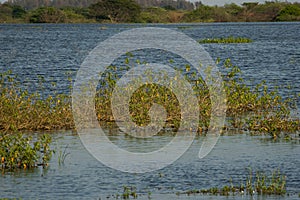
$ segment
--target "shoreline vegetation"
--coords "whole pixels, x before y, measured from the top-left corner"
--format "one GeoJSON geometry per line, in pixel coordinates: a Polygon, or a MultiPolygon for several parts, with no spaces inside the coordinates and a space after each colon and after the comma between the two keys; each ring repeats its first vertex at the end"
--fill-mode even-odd
{"type": "Polygon", "coordinates": [[[38,1],[28,0],[24,1],[18,0],[8,0],[0,5],[0,23],[186,23],[209,22],[265,22],[288,21],[300,21],[300,3],[295,3],[272,1],[267,1],[263,4],[246,2],[240,5],[234,4],[226,4],[223,6],[208,6],[198,2],[192,3],[188,1],[182,0],[173,1],[169,0],[151,0],[147,1],[141,0],[87,0],[83,2],[73,0],[65,1],[54,0],[52,1],[42,0],[38,1]]]}

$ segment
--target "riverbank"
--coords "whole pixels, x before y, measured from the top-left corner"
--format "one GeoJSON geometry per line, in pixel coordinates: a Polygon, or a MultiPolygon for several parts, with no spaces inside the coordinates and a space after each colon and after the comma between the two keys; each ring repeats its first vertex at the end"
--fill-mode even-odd
{"type": "Polygon", "coordinates": [[[28,7],[26,4],[12,4],[6,3],[0,4],[0,23],[184,23],[207,22],[263,22],[286,21],[300,21],[300,3],[276,2],[267,2],[263,4],[253,3],[244,3],[240,6],[236,4],[227,4],[223,6],[209,6],[201,4],[197,4],[195,9],[178,9],[168,6],[161,7],[157,6],[144,7],[133,1],[127,0],[128,2],[117,1],[113,2],[105,2],[92,4],[87,7],[64,6],[50,5],[41,7],[35,6],[28,7]]]}

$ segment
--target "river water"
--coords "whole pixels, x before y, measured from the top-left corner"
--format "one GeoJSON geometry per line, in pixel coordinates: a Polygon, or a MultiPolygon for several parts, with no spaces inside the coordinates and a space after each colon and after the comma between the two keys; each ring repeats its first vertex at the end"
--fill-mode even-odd
{"type": "MultiPolygon", "coordinates": [[[[300,145],[298,141],[290,141],[274,142],[267,137],[251,136],[244,134],[221,136],[213,151],[206,157],[200,160],[197,156],[203,138],[197,138],[190,149],[177,161],[164,169],[144,174],[133,174],[120,172],[109,168],[100,163],[87,152],[76,133],[68,132],[58,132],[53,134],[55,140],[53,147],[56,151],[48,169],[37,169],[32,172],[21,171],[15,174],[7,174],[0,176],[0,197],[20,197],[25,199],[102,198],[112,197],[117,193],[121,194],[124,186],[135,186],[139,195],[138,199],[148,199],[147,193],[151,192],[152,199],[297,199],[300,192],[300,145]],[[221,197],[197,195],[189,197],[183,194],[177,196],[175,192],[182,192],[187,190],[229,185],[229,178],[237,185],[248,176],[248,166],[255,170],[269,171],[279,168],[287,177],[287,189],[290,196],[280,197],[269,196],[265,197],[256,196],[252,197],[238,195],[234,197],[221,197]],[[58,154],[65,149],[69,153],[63,165],[58,165],[58,154]]],[[[74,79],[77,71],[86,56],[102,41],[122,31],[147,25],[132,24],[128,25],[88,24],[24,24],[20,25],[0,24],[0,71],[13,70],[24,87],[32,91],[40,90],[46,94],[56,91],[68,94],[69,76],[74,79]],[[45,79],[44,90],[40,89],[38,81],[40,75],[45,79]],[[57,84],[55,90],[51,85],[52,81],[57,84]]],[[[291,92],[300,93],[300,23],[217,23],[215,24],[161,24],[148,26],[168,28],[182,32],[196,40],[207,38],[235,36],[252,38],[253,43],[243,44],[203,44],[204,49],[209,53],[214,60],[218,58],[222,60],[230,58],[233,63],[241,68],[246,82],[251,86],[265,79],[271,88],[279,85],[292,85],[291,91],[285,87],[280,87],[280,93],[284,96],[288,96],[291,92]]],[[[139,151],[156,146],[158,141],[168,141],[170,136],[154,136],[159,138],[154,143],[148,142],[138,142],[117,134],[114,139],[123,146],[132,146],[139,151]]],[[[149,60],[155,59],[158,53],[150,56],[149,60]]],[[[118,129],[113,128],[112,132],[118,133],[118,129]]],[[[141,52],[143,59],[147,53],[141,52]]]]}

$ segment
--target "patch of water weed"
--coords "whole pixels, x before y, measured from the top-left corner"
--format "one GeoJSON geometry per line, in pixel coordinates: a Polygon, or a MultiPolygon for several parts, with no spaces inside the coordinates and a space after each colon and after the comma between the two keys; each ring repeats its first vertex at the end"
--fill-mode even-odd
{"type": "Polygon", "coordinates": [[[120,199],[137,199],[138,197],[137,190],[136,192],[136,187],[134,186],[123,186],[123,192],[121,194],[117,193],[116,195],[110,195],[106,197],[107,199],[111,198],[120,199]]]}
{"type": "Polygon", "coordinates": [[[200,43],[249,43],[253,42],[250,38],[238,37],[228,36],[230,37],[220,38],[210,38],[204,39],[197,41],[200,43]]]}
{"type": "Polygon", "coordinates": [[[22,198],[0,198],[0,200],[22,200],[22,198]]]}
{"type": "Polygon", "coordinates": [[[193,27],[191,26],[178,26],[177,29],[181,30],[190,29],[193,27]]]}
{"type": "Polygon", "coordinates": [[[178,194],[183,194],[190,195],[201,194],[218,195],[222,196],[239,195],[251,195],[249,196],[258,195],[281,195],[281,196],[286,194],[286,176],[281,174],[279,170],[274,170],[271,174],[267,174],[264,172],[257,171],[256,173],[253,173],[249,167],[249,173],[247,179],[239,185],[233,185],[231,178],[229,184],[219,188],[218,187],[214,187],[207,189],[195,189],[186,191],[178,194]]]}
{"type": "MultiPolygon", "coordinates": [[[[295,94],[287,98],[283,98],[279,93],[279,87],[271,90],[264,81],[251,87],[247,85],[242,78],[242,74],[240,68],[234,65],[228,59],[221,63],[219,59],[216,63],[226,71],[222,75],[224,82],[224,89],[227,96],[226,103],[227,105],[225,130],[237,130],[260,134],[266,133],[275,138],[295,133],[300,130],[300,118],[291,116],[291,110],[294,109],[299,97],[295,94]]],[[[65,94],[49,95],[43,98],[39,93],[31,94],[26,90],[20,87],[21,83],[16,80],[11,71],[0,74],[0,115],[2,116],[0,120],[0,129],[4,132],[26,130],[44,130],[67,129],[74,129],[74,123],[72,113],[71,96],[65,94]]],[[[150,109],[154,103],[163,106],[167,113],[167,120],[164,128],[167,130],[172,130],[176,131],[180,125],[182,115],[178,100],[171,90],[161,85],[150,83],[144,83],[144,85],[133,92],[129,104],[129,109],[132,121],[141,126],[145,126],[149,124],[151,120],[149,113],[150,109]]],[[[132,67],[132,57],[128,56],[125,60],[126,66],[119,68],[115,66],[109,66],[100,79],[95,97],[95,110],[99,122],[114,122],[115,120],[112,114],[111,103],[112,94],[118,80],[120,71],[126,71],[132,67]]],[[[199,120],[198,131],[199,135],[206,133],[209,126],[211,110],[211,104],[209,91],[207,86],[203,79],[187,64],[183,69],[179,70],[191,84],[195,95],[198,99],[199,120]]],[[[177,82],[174,78],[170,84],[177,82]]],[[[162,80],[165,75],[161,73],[162,80]]],[[[142,61],[135,61],[139,63],[142,61]]]]}
{"type": "MultiPolygon", "coordinates": [[[[233,65],[228,58],[222,65],[228,71],[223,76],[225,92],[227,96],[227,110],[226,130],[240,130],[255,133],[266,133],[275,138],[282,136],[287,137],[290,133],[294,133],[300,130],[299,122],[299,118],[290,116],[290,110],[295,108],[298,98],[296,94],[284,99],[279,94],[278,88],[270,89],[264,81],[251,87],[247,86],[241,75],[241,71],[238,67],[233,65]]],[[[181,115],[179,107],[179,103],[172,91],[165,87],[154,84],[145,83],[144,85],[134,92],[130,100],[129,109],[133,121],[142,126],[149,124],[150,120],[149,111],[154,102],[161,105],[167,110],[168,115],[165,127],[177,129],[180,123],[181,115]]],[[[192,72],[190,74],[186,74],[186,78],[191,82],[194,91],[199,101],[199,122],[198,133],[203,134],[207,131],[209,124],[211,109],[210,95],[207,86],[201,77],[196,79],[196,73],[192,72]]],[[[118,69],[112,66],[110,69],[111,71],[104,76],[107,77],[99,82],[100,88],[106,88],[96,94],[96,110],[99,120],[110,121],[114,120],[111,110],[111,103],[110,98],[118,76],[113,74],[118,69]]],[[[191,66],[186,66],[182,72],[189,73],[191,70],[191,66]]]]}
{"type": "MultiPolygon", "coordinates": [[[[61,94],[56,93],[54,96],[50,95],[46,97],[42,97],[42,95],[36,92],[37,93],[30,94],[27,89],[21,87],[22,83],[17,80],[17,75],[13,75],[10,70],[0,74],[0,130],[4,132],[10,131],[12,132],[24,130],[31,130],[29,131],[42,130],[69,129],[74,128],[71,106],[71,99],[69,95],[61,94]]],[[[40,79],[41,88],[43,83],[43,78],[41,76],[40,79]]]]}
{"type": "Polygon", "coordinates": [[[0,165],[3,173],[6,171],[13,171],[17,169],[30,169],[39,166],[47,167],[48,163],[51,158],[53,151],[50,147],[51,140],[52,140],[50,136],[46,134],[34,139],[32,136],[26,136],[20,133],[11,134],[7,134],[1,133],[0,136],[0,153],[1,163],[0,165]]]}
{"type": "Polygon", "coordinates": [[[123,186],[122,188],[122,192],[111,195],[106,196],[107,199],[139,199],[137,198],[146,199],[152,199],[152,192],[148,189],[142,190],[144,191],[137,192],[137,188],[134,186],[123,186]]]}

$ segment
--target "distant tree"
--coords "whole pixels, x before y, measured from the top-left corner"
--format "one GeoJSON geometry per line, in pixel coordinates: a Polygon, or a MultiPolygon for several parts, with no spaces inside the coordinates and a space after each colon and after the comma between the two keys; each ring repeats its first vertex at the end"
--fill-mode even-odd
{"type": "Polygon", "coordinates": [[[176,10],[173,6],[169,5],[167,5],[162,7],[166,10],[176,10]]]}
{"type": "MultiPolygon", "coordinates": [[[[194,8],[194,4],[187,0],[136,0],[136,1],[140,6],[144,8],[155,7],[161,7],[166,9],[167,10],[172,10],[168,8],[173,8],[177,10],[193,10],[194,8]]],[[[196,4],[198,3],[197,1],[196,4]]]]}
{"type": "Polygon", "coordinates": [[[18,5],[13,5],[12,8],[13,9],[12,12],[12,17],[15,18],[21,18],[25,16],[27,12],[26,11],[25,9],[18,5]]]}
{"type": "Polygon", "coordinates": [[[300,20],[300,4],[290,4],[292,5],[288,5],[283,9],[281,10],[276,18],[277,21],[293,21],[300,20]]]}
{"type": "Polygon", "coordinates": [[[140,16],[140,22],[145,23],[163,23],[168,21],[168,13],[166,9],[159,7],[147,7],[149,8],[144,8],[143,11],[140,16]]]}
{"type": "Polygon", "coordinates": [[[0,22],[6,22],[6,21],[11,19],[12,18],[12,14],[13,10],[11,6],[10,5],[6,3],[2,4],[0,2],[0,22]]]}
{"type": "Polygon", "coordinates": [[[183,18],[184,21],[189,22],[204,22],[213,21],[214,11],[213,7],[211,7],[206,5],[202,5],[197,8],[197,9],[190,12],[186,14],[183,18]]]}
{"type": "Polygon", "coordinates": [[[41,7],[31,12],[29,20],[32,23],[64,23],[66,18],[64,13],[59,9],[52,7],[41,7]]]}
{"type": "Polygon", "coordinates": [[[253,9],[253,12],[256,14],[250,19],[253,21],[274,21],[276,17],[280,11],[284,7],[284,3],[278,2],[265,2],[265,4],[260,4],[253,9]]]}
{"type": "Polygon", "coordinates": [[[236,16],[240,13],[242,12],[243,8],[234,3],[230,3],[232,4],[226,4],[225,3],[224,8],[228,14],[229,13],[231,15],[236,16]]]}
{"type": "Polygon", "coordinates": [[[102,0],[97,3],[93,4],[89,7],[90,11],[90,15],[95,18],[99,21],[108,20],[112,22],[135,22],[137,21],[140,14],[141,10],[140,6],[133,0],[102,0]]]}

